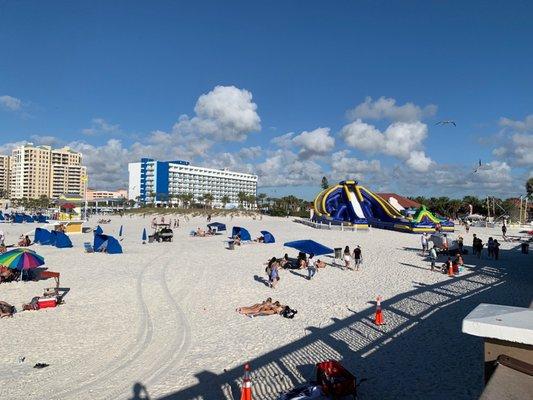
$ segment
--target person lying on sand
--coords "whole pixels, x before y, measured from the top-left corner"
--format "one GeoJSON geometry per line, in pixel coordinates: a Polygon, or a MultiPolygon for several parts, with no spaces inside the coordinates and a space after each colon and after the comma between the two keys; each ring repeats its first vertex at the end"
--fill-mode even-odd
{"type": "Polygon", "coordinates": [[[0,266],[0,283],[3,282],[9,282],[13,281],[17,278],[17,274],[15,271],[8,268],[4,266],[0,266]]]}
{"type": "Polygon", "coordinates": [[[7,317],[12,317],[15,311],[16,311],[15,307],[11,305],[6,302],[2,301],[0,301],[0,318],[7,317]]]}
{"type": "Polygon", "coordinates": [[[23,310],[27,311],[32,310],[37,310],[39,309],[38,300],[41,298],[38,296],[35,297],[34,296],[30,302],[22,305],[23,310]]]}
{"type": "Polygon", "coordinates": [[[260,306],[255,305],[250,307],[241,307],[236,310],[239,313],[250,317],[261,316],[265,316],[269,315],[280,314],[284,310],[285,306],[282,305],[277,301],[273,303],[267,303],[260,306]]]}
{"type": "Polygon", "coordinates": [[[234,243],[235,245],[240,246],[241,244],[241,238],[239,234],[238,234],[233,237],[234,243]]]}
{"type": "Polygon", "coordinates": [[[195,233],[195,236],[204,237],[206,236],[206,232],[202,229],[199,227],[198,227],[195,233]]]}
{"type": "Polygon", "coordinates": [[[243,314],[258,312],[261,308],[272,305],[272,298],[269,297],[264,301],[262,303],[258,303],[248,307],[240,307],[236,309],[236,312],[243,314]]]}
{"type": "Polygon", "coordinates": [[[254,238],[254,242],[260,243],[264,243],[264,238],[265,237],[261,236],[259,237],[255,239],[254,238]]]}

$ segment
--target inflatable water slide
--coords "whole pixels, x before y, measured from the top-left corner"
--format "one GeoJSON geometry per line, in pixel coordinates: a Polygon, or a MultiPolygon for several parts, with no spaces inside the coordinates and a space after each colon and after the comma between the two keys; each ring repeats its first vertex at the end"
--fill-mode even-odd
{"type": "Polygon", "coordinates": [[[405,216],[384,199],[354,181],[343,181],[324,190],[314,200],[314,211],[313,221],[318,222],[336,224],[347,223],[360,229],[366,229],[370,226],[380,228],[414,233],[427,232],[434,232],[437,224],[441,226],[442,231],[452,232],[454,228],[454,223],[446,219],[437,217],[423,206],[412,216],[405,216]]]}

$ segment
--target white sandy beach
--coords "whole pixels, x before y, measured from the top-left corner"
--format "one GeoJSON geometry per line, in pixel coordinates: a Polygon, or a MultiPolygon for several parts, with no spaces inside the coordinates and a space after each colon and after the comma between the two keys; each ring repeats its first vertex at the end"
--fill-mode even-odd
{"type": "MultiPolygon", "coordinates": [[[[313,377],[314,363],[330,358],[339,359],[358,379],[366,378],[359,388],[360,399],[476,399],[483,387],[482,339],[461,334],[461,319],[481,302],[528,307],[533,291],[532,255],[521,255],[516,243],[502,242],[500,261],[465,256],[466,271],[455,279],[429,270],[429,262],[420,256],[419,236],[375,229],[365,232],[320,231],[280,218],[219,218],[219,222],[246,227],[255,238],[263,228],[275,234],[276,244],[247,244],[233,251],[225,250],[226,235],[203,238],[189,237],[189,231],[205,224],[205,218],[194,218],[175,230],[174,242],[141,245],[141,230],[150,226],[150,217],[112,217],[112,224],[103,225],[104,232],[117,236],[120,224],[124,225],[123,255],[85,254],[81,243],[92,240],[92,234],[72,236],[74,247],[69,250],[37,245],[32,248],[45,257],[48,269],[61,272],[61,286],[72,289],[61,306],[53,309],[17,313],[14,317],[1,319],[0,399],[131,399],[136,382],[145,386],[151,398],[174,399],[238,399],[243,364],[249,362],[252,368],[254,399],[274,399],[279,392],[313,377]],[[311,238],[330,247],[361,245],[365,262],[360,272],[331,267],[321,270],[312,282],[303,278],[306,272],[282,270],[279,287],[273,291],[263,283],[265,263],[270,256],[296,255],[296,251],[282,247],[285,241],[311,238]],[[270,296],[299,311],[293,320],[277,316],[250,318],[237,314],[234,308],[259,302],[270,296]],[[372,322],[375,296],[383,295],[386,326],[376,327],[372,322]],[[50,366],[40,370],[32,368],[38,361],[50,366]]],[[[0,299],[18,307],[54,284],[50,281],[0,283],[0,299]]],[[[20,234],[34,229],[38,224],[2,225],[9,242],[15,242],[20,234]]],[[[468,249],[474,232],[486,242],[489,234],[500,239],[500,231],[473,227],[467,236],[461,228],[468,249]]]]}

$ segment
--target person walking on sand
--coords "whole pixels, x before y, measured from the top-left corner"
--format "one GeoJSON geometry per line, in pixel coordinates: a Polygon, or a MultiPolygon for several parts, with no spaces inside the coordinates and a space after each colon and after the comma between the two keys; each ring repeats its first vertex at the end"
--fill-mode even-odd
{"type": "Polygon", "coordinates": [[[351,269],[351,255],[350,251],[349,246],[346,246],[344,250],[344,256],[345,268],[347,269],[351,269]]]}
{"type": "Polygon", "coordinates": [[[316,273],[317,271],[314,258],[314,254],[310,254],[309,257],[307,264],[308,276],[307,280],[311,280],[316,273]]]}
{"type": "Polygon", "coordinates": [[[465,225],[465,229],[467,234],[469,233],[470,225],[470,221],[468,220],[466,220],[465,225]]]}
{"type": "Polygon", "coordinates": [[[507,227],[506,226],[505,221],[504,221],[501,229],[502,231],[502,235],[504,240],[506,240],[507,227]]]}
{"type": "Polygon", "coordinates": [[[477,236],[474,232],[472,242],[472,254],[475,255],[477,254],[478,246],[477,240],[477,236]]]}
{"type": "Polygon", "coordinates": [[[355,270],[358,271],[362,262],[362,253],[361,249],[359,245],[357,245],[354,250],[354,262],[355,270]]]}
{"type": "Polygon", "coordinates": [[[428,237],[426,232],[422,233],[421,237],[422,253],[423,255],[427,252],[428,248],[428,237]]]}
{"type": "Polygon", "coordinates": [[[430,249],[429,255],[431,263],[431,271],[434,271],[437,258],[437,253],[435,247],[436,246],[432,246],[431,251],[430,249]]]}
{"type": "Polygon", "coordinates": [[[492,258],[493,256],[493,249],[494,249],[493,245],[494,241],[492,237],[489,237],[487,244],[488,254],[489,258],[492,258]]]}

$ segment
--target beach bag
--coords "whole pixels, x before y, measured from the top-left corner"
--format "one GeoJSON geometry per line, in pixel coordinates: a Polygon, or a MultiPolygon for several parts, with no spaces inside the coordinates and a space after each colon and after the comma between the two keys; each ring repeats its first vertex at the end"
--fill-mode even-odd
{"type": "Polygon", "coordinates": [[[297,387],[286,392],[281,393],[276,400],[301,400],[318,399],[323,398],[323,393],[320,387],[312,384],[305,384],[297,387]]]}
{"type": "Polygon", "coordinates": [[[289,307],[290,306],[285,306],[285,307],[281,313],[281,314],[283,317],[291,319],[294,318],[294,317],[297,312],[297,310],[294,310],[289,307]]]}

